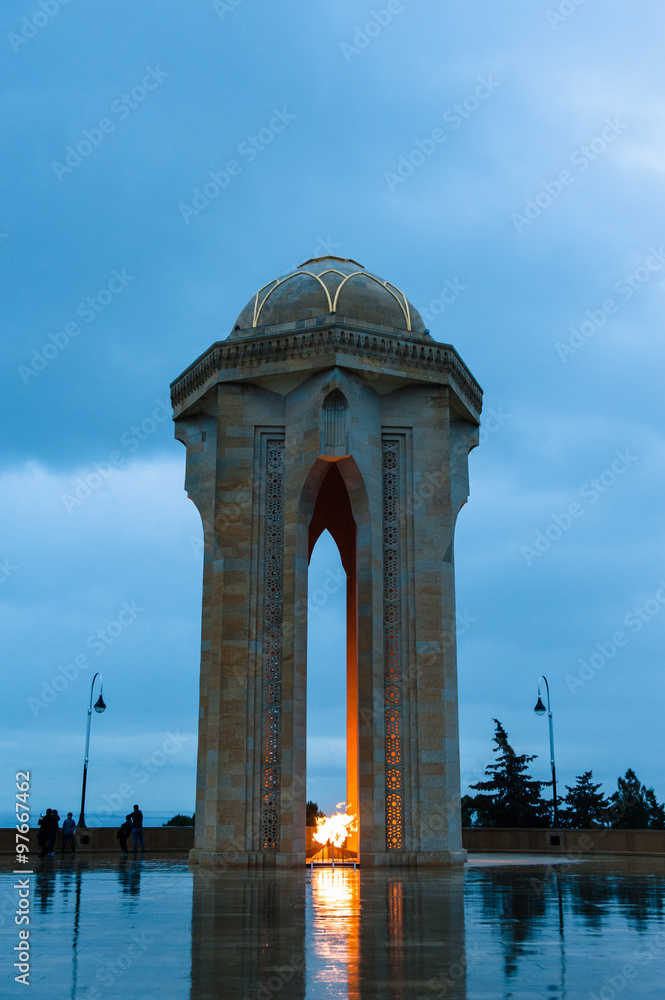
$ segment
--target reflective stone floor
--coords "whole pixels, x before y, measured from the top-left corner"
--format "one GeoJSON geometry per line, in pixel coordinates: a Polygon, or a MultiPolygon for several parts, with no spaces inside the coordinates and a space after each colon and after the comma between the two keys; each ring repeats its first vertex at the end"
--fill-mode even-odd
{"type": "Polygon", "coordinates": [[[121,998],[184,1000],[357,1000],[490,1000],[504,998],[551,1000],[622,1000],[665,996],[665,862],[652,858],[553,863],[543,858],[474,858],[464,871],[416,874],[324,869],[280,874],[210,874],[189,870],[183,859],[131,860],[107,857],[35,860],[30,882],[30,991],[14,981],[19,927],[13,922],[19,896],[9,857],[0,859],[0,927],[3,935],[1,997],[28,996],[36,1000],[115,1000],[121,998]]]}

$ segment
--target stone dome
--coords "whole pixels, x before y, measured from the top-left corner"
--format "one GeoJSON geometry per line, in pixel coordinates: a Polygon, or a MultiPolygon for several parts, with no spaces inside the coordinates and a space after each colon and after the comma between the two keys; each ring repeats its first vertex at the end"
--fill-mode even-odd
{"type": "Polygon", "coordinates": [[[346,323],[374,329],[383,328],[420,339],[429,337],[420,314],[397,287],[367,271],[355,261],[332,256],[326,256],[306,261],[294,270],[262,287],[251,299],[240,314],[228,339],[232,340],[251,336],[269,327],[293,324],[312,326],[312,320],[329,318],[333,322],[346,323]]]}

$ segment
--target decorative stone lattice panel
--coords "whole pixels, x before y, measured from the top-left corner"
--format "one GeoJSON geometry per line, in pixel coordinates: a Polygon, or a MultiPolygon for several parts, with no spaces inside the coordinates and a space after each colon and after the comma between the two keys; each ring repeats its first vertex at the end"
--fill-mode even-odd
{"type": "Polygon", "coordinates": [[[400,474],[400,452],[398,439],[384,438],[383,443],[382,499],[383,529],[384,682],[385,724],[386,798],[386,847],[388,851],[402,850],[404,846],[404,811],[403,790],[404,784],[402,730],[401,601],[400,474]]]}
{"type": "Polygon", "coordinates": [[[279,850],[281,763],[281,717],[282,639],[281,634],[283,587],[284,465],[284,440],[269,439],[266,443],[265,459],[263,465],[265,472],[265,514],[264,523],[265,555],[262,690],[262,769],[261,846],[263,850],[274,851],[279,850]]]}

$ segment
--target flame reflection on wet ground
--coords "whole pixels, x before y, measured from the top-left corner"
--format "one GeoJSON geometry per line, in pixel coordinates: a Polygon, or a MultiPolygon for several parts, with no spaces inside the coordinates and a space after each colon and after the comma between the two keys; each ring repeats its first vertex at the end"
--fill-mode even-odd
{"type": "MultiPolygon", "coordinates": [[[[445,871],[318,869],[214,872],[189,868],[183,858],[135,860],[77,855],[76,859],[37,859],[31,881],[30,1000],[125,1000],[130,994],[148,1000],[374,1000],[502,1000],[507,997],[546,1000],[662,1000],[665,975],[665,862],[661,857],[591,859],[576,863],[539,857],[473,858],[465,870],[445,871]]],[[[10,954],[15,943],[16,877],[9,856],[0,859],[0,913],[10,954]]]]}

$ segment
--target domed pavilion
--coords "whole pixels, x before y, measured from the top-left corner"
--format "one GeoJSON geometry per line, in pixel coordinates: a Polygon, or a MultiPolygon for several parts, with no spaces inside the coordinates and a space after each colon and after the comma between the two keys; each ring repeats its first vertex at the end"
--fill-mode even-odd
{"type": "Polygon", "coordinates": [[[328,529],[337,544],[346,575],[347,747],[347,804],[359,819],[347,847],[363,866],[448,866],[462,863],[453,548],[455,518],[468,497],[467,453],[476,445],[483,393],[453,347],[433,340],[416,308],[399,288],[350,259],[328,256],[310,260],[259,288],[240,313],[227,338],[213,345],[171,384],[176,435],[187,447],[185,487],[202,516],[204,539],[200,706],[195,846],[191,860],[205,866],[284,867],[305,864],[307,624],[308,562],[319,534],[328,529]]]}

